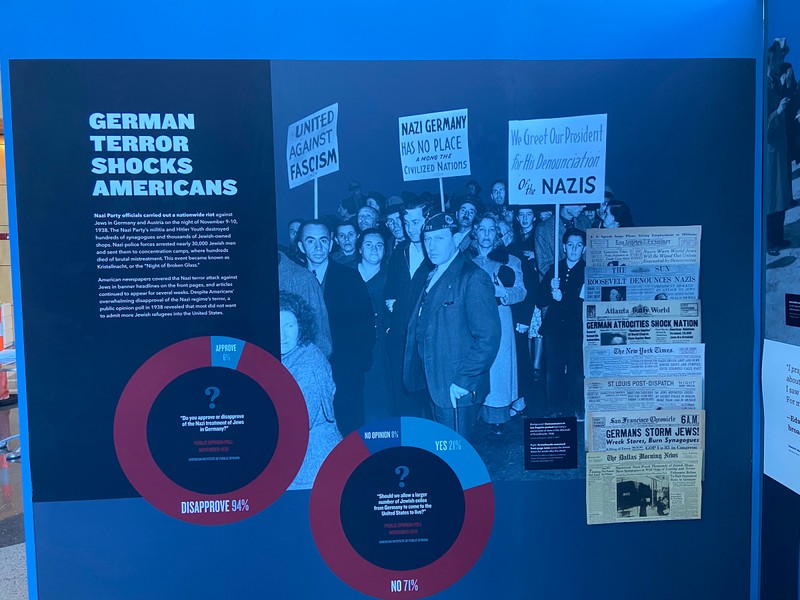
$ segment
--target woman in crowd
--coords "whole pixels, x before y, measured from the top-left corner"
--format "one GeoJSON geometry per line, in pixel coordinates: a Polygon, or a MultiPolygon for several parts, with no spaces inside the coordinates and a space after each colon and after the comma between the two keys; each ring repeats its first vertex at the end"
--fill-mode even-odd
{"type": "Polygon", "coordinates": [[[630,210],[626,203],[620,200],[613,199],[601,203],[600,207],[597,212],[598,216],[601,220],[600,228],[633,227],[633,220],[630,210]]]}
{"type": "Polygon", "coordinates": [[[500,426],[511,418],[511,411],[520,412],[525,408],[525,398],[518,398],[518,383],[516,365],[516,353],[511,305],[522,302],[527,294],[524,286],[521,261],[516,257],[509,254],[501,239],[498,219],[493,213],[487,213],[480,218],[475,227],[477,249],[473,257],[474,262],[489,274],[494,284],[497,303],[501,324],[501,339],[499,352],[490,370],[490,391],[481,410],[481,417],[491,428],[494,433],[501,433],[500,426]]]}
{"type": "Polygon", "coordinates": [[[335,388],[330,365],[324,355],[311,341],[314,335],[314,321],[310,307],[299,295],[281,291],[279,299],[281,338],[281,362],[296,380],[306,402],[310,426],[308,447],[301,467],[289,489],[310,489],[322,463],[333,448],[342,438],[337,426],[333,409],[333,400],[335,388]]]}
{"type": "Polygon", "coordinates": [[[387,339],[388,319],[384,292],[388,272],[386,268],[382,268],[385,251],[385,241],[380,229],[372,228],[363,231],[356,242],[356,252],[362,258],[356,267],[365,283],[372,302],[374,315],[376,342],[373,348],[373,357],[372,366],[365,376],[365,387],[364,391],[365,405],[364,410],[366,423],[375,420],[392,416],[391,396],[389,386],[389,369],[387,339]]]}
{"type": "Polygon", "coordinates": [[[522,266],[523,284],[527,292],[525,300],[512,306],[512,313],[516,334],[517,368],[519,388],[519,393],[526,398],[529,407],[535,391],[534,383],[540,381],[542,376],[541,365],[543,353],[542,339],[538,335],[538,325],[532,328],[531,323],[537,319],[541,323],[541,312],[536,306],[536,291],[539,287],[540,279],[536,258],[535,231],[537,222],[536,209],[532,206],[518,206],[514,221],[516,226],[513,232],[513,239],[509,242],[504,240],[509,252],[520,260],[522,266]]]}

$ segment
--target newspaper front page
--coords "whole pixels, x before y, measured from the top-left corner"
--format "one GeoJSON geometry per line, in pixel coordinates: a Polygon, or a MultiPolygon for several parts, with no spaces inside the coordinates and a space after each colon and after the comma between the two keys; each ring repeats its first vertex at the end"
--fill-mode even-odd
{"type": "Polygon", "coordinates": [[[584,379],[584,389],[587,412],[656,410],[695,410],[703,408],[703,392],[702,377],[625,377],[590,379],[584,379]]]}
{"type": "Polygon", "coordinates": [[[587,236],[586,263],[588,267],[599,267],[625,265],[700,264],[701,226],[685,226],[683,227],[656,227],[597,229],[588,229],[587,236]]]}
{"type": "Polygon", "coordinates": [[[658,450],[587,453],[586,503],[587,507],[587,524],[594,524],[689,519],[701,518],[702,490],[701,474],[703,450],[692,450],[658,450]]]}
{"type": "Polygon", "coordinates": [[[601,302],[584,302],[584,345],[633,345],[644,344],[701,343],[701,336],[700,300],[686,301],[601,302]]]}
{"type": "Polygon", "coordinates": [[[614,345],[606,346],[587,346],[584,350],[584,370],[586,378],[632,377],[670,377],[697,376],[704,377],[704,344],[649,344],[651,345],[627,346],[614,345]]]}
{"type": "Polygon", "coordinates": [[[688,449],[704,449],[705,411],[695,411],[656,411],[589,413],[586,420],[588,427],[587,436],[588,442],[587,446],[590,451],[597,452],[633,450],[688,449]]]}
{"type": "Polygon", "coordinates": [[[690,300],[699,298],[699,264],[670,264],[668,265],[647,265],[586,267],[586,290],[585,300],[589,302],[671,300],[690,300]]]}

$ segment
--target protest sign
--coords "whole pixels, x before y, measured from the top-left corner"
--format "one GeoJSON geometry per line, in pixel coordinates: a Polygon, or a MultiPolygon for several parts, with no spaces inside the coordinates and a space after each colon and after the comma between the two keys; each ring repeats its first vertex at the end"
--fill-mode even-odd
{"type": "Polygon", "coordinates": [[[317,178],[339,170],[339,155],[337,131],[338,117],[338,102],[312,114],[290,125],[288,131],[286,152],[288,173],[289,188],[292,189],[314,179],[315,219],[318,215],[318,199],[317,178]]]}
{"type": "Polygon", "coordinates": [[[468,109],[461,109],[448,111],[400,117],[398,120],[401,164],[404,181],[410,181],[467,175],[471,175],[468,140],[468,109]]]}
{"type": "Polygon", "coordinates": [[[576,204],[599,203],[604,199],[606,150],[607,114],[598,114],[570,117],[513,121],[509,121],[509,187],[509,204],[537,205],[546,204],[576,204]]]}

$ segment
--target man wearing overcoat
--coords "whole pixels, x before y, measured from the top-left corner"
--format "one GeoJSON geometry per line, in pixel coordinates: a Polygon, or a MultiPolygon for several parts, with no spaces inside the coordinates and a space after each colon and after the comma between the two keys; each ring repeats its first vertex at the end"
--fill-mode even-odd
{"type": "Polygon", "coordinates": [[[411,298],[415,299],[407,332],[404,359],[404,382],[409,391],[428,390],[435,420],[452,428],[468,439],[473,431],[481,405],[489,391],[489,371],[499,349],[501,331],[494,286],[487,273],[457,249],[462,237],[458,225],[450,215],[439,213],[428,218],[423,229],[425,251],[435,267],[429,274],[422,270],[417,271],[411,283],[411,298]]]}

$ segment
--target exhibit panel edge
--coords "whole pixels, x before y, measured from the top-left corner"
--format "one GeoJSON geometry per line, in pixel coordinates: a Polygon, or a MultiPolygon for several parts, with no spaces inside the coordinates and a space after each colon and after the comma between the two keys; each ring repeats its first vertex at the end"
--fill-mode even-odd
{"type": "MultiPolygon", "coordinates": [[[[747,58],[756,60],[758,74],[761,70],[761,2],[740,2],[734,7],[721,0],[702,2],[681,2],[643,9],[640,3],[623,2],[612,18],[601,7],[588,3],[512,3],[497,5],[489,17],[476,7],[447,3],[436,6],[420,3],[406,3],[409,14],[426,10],[432,17],[427,25],[395,13],[393,7],[330,6],[319,3],[317,14],[306,15],[309,30],[321,35],[336,36],[337,28],[348,22],[365,32],[358,43],[337,37],[337,43],[329,46],[301,41],[286,24],[297,18],[288,8],[257,6],[255,2],[224,8],[210,5],[203,15],[198,4],[178,3],[168,6],[139,4],[137,8],[90,3],[77,7],[48,2],[32,5],[5,3],[2,27],[5,41],[0,50],[7,149],[11,253],[18,354],[24,356],[23,322],[14,177],[13,118],[8,61],[19,59],[314,59],[530,59],[541,60],[659,58],[747,58]],[[409,26],[418,28],[414,36],[418,41],[442,33],[435,23],[451,16],[449,27],[459,30],[473,26],[480,16],[499,27],[507,23],[509,14],[523,15],[519,19],[554,25],[530,43],[510,35],[497,48],[470,41],[454,41],[441,51],[426,44],[409,44],[391,48],[379,42],[387,37],[407,35],[409,26]],[[158,10],[162,17],[145,36],[137,35],[136,18],[151,10],[158,10]],[[240,34],[209,43],[214,36],[212,23],[240,34]],[[173,26],[188,14],[195,29],[178,30],[173,26]],[[575,5],[585,9],[585,14],[576,14],[575,5]],[[366,57],[363,43],[372,48],[366,57]]],[[[34,511],[31,490],[36,481],[27,461],[23,461],[24,506],[31,598],[38,598],[34,511]]],[[[760,478],[754,474],[751,488],[750,597],[758,596],[760,478]]],[[[761,271],[756,267],[754,273],[753,399],[759,398],[761,295],[761,271]]],[[[760,172],[761,130],[757,128],[754,203],[754,265],[761,264],[761,181],[760,172]]],[[[19,360],[20,416],[24,447],[30,446],[24,360],[19,360]]],[[[753,401],[753,473],[760,473],[760,403],[753,401]]],[[[761,116],[762,94],[756,93],[756,114],[761,116]]]]}

